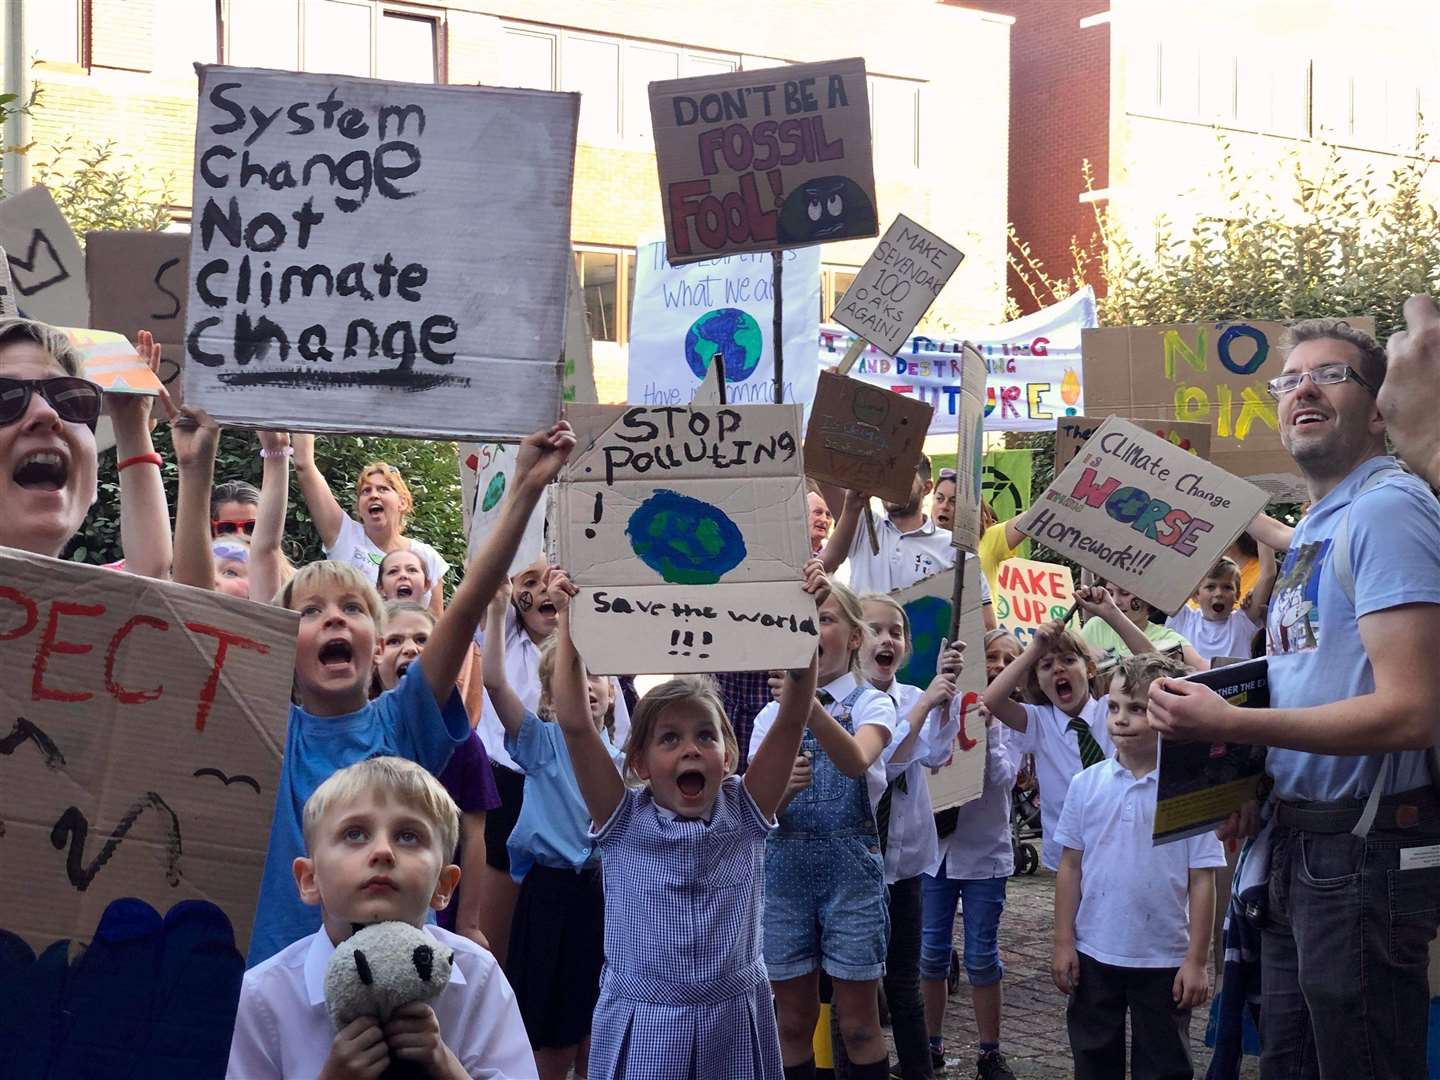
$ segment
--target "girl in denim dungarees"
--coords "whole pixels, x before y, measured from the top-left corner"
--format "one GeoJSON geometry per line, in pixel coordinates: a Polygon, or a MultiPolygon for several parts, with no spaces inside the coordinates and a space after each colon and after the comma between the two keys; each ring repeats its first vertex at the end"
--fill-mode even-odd
{"type": "MultiPolygon", "coordinates": [[[[792,782],[792,793],[767,844],[764,955],[774,991],[786,1077],[814,1077],[812,1039],[819,1012],[819,972],[822,967],[832,979],[840,1029],[855,1080],[888,1076],[888,1057],[878,1018],[877,989],[884,967],[889,928],[882,860],[874,808],[885,787],[884,767],[879,759],[897,724],[894,702],[852,674],[866,634],[859,602],[849,590],[836,584],[820,609],[819,689],[802,743],[801,758],[809,761],[810,779],[803,787],[792,782]]],[[[758,748],[778,709],[772,702],[756,718],[751,745],[758,748]]],[[[805,760],[797,760],[797,775],[805,772],[805,760]]]]}

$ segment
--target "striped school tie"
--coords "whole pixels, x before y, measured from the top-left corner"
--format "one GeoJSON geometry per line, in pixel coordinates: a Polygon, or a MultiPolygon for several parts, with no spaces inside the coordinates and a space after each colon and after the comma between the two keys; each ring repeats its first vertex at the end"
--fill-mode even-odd
{"type": "Polygon", "coordinates": [[[1076,733],[1079,752],[1083,767],[1087,768],[1105,759],[1105,754],[1093,735],[1087,723],[1079,717],[1072,717],[1067,724],[1067,729],[1076,733]]]}

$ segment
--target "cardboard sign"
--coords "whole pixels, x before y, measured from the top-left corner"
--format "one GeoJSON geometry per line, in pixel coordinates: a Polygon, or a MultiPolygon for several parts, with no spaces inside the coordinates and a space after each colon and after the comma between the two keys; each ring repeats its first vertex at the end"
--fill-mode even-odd
{"type": "Polygon", "coordinates": [[[554,422],[560,402],[570,253],[569,227],[578,94],[398,82],[209,66],[201,68],[186,344],[187,397],[223,424],[320,432],[361,432],[441,439],[514,440],[554,422]]]}
{"type": "Polygon", "coordinates": [[[963,353],[959,420],[957,424],[956,487],[954,512],[952,524],[952,544],[971,553],[976,552],[982,534],[980,505],[983,495],[982,457],[983,449],[985,370],[983,362],[972,348],[963,353]]]}
{"type": "Polygon", "coordinates": [[[65,327],[61,328],[83,357],[85,376],[100,385],[106,393],[139,394],[152,397],[158,395],[162,383],[135,348],[123,335],[108,331],[65,327]]]}
{"type": "MultiPolygon", "coordinates": [[[[1213,830],[1247,802],[1256,798],[1264,774],[1266,747],[1235,743],[1219,743],[1161,738],[1152,843],[1159,845],[1213,830]]],[[[1209,687],[1232,705],[1248,708],[1269,707],[1268,661],[1263,657],[1191,675],[1186,679],[1209,687]]]]}
{"type": "Polygon", "coordinates": [[[565,403],[594,403],[598,401],[592,354],[592,339],[589,331],[583,293],[573,258],[570,262],[569,284],[567,292],[564,349],[562,356],[563,381],[562,398],[565,403]]]}
{"type": "Polygon", "coordinates": [[[0,879],[0,927],[16,933],[37,951],[59,938],[88,939],[108,902],[135,895],[162,912],[184,899],[209,899],[227,912],[242,954],[247,946],[267,843],[288,713],[298,616],[282,609],[228,598],[221,594],[5,549],[0,556],[0,750],[0,817],[9,872],[0,879]]]}
{"type": "MultiPolygon", "coordinates": [[[[984,664],[971,661],[960,675],[958,707],[961,711],[961,725],[949,764],[929,773],[928,779],[933,807],[937,811],[960,805],[979,797],[983,790],[986,755],[986,728],[975,712],[985,685],[984,664]]],[[[896,678],[908,684],[926,688],[934,678],[942,640],[948,636],[951,618],[954,571],[946,570],[891,594],[907,612],[911,627],[912,655],[896,678]]],[[[985,631],[982,619],[978,559],[962,557],[964,578],[960,638],[969,646],[972,659],[981,648],[985,631]]]]}
{"type": "Polygon", "coordinates": [[[182,367],[186,321],[190,237],[188,233],[141,231],[91,231],[86,236],[86,278],[91,298],[91,327],[116,332],[134,342],[140,330],[149,331],[161,348],[161,367],[159,377],[177,405],[183,400],[182,367]]]}
{"type": "Polygon", "coordinates": [[[862,57],[654,82],[648,87],[669,261],[678,264],[735,252],[774,250],[878,234],[867,81],[862,57]]]}
{"type": "Polygon", "coordinates": [[[797,406],[757,405],[741,407],[576,406],[568,412],[579,442],[561,477],[557,514],[560,559],[580,589],[572,604],[572,634],[589,670],[596,673],[669,673],[803,667],[814,653],[818,635],[814,599],[802,590],[803,567],[809,556],[797,406]]]}
{"type": "MultiPolygon", "coordinates": [[[[1267,394],[1266,381],[1280,374],[1284,363],[1280,351],[1286,323],[1247,321],[1226,323],[1174,324],[1085,330],[1082,336],[1086,394],[1085,414],[1092,417],[1125,416],[1147,425],[1152,421],[1185,421],[1205,423],[1212,431],[1209,459],[1229,472],[1251,480],[1275,495],[1306,498],[1295,464],[1279,440],[1276,404],[1267,394]]],[[[1371,317],[1346,318],[1347,323],[1373,335],[1376,327],[1371,317]]]]}
{"type": "MultiPolygon", "coordinates": [[[[1126,419],[1201,459],[1210,460],[1211,429],[1209,424],[1184,421],[1155,420],[1126,419]]],[[[1063,470],[1104,421],[1105,417],[1067,417],[1057,422],[1054,471],[1057,476],[1063,470]]]]}
{"type": "MultiPolygon", "coordinates": [[[[627,398],[632,404],[683,405],[691,403],[698,388],[704,387],[713,357],[724,356],[728,404],[766,404],[775,403],[773,261],[769,253],[735,255],[673,267],[667,261],[665,243],[655,242],[638,248],[634,303],[631,316],[627,398]]],[[[782,254],[783,396],[785,404],[802,404],[807,410],[815,394],[818,349],[816,334],[820,301],[820,250],[817,246],[782,254]]]]}
{"type": "Polygon", "coordinates": [[[877,496],[886,502],[900,504],[908,502],[932,412],[931,406],[829,371],[822,371],[806,431],[804,455],[805,473],[818,481],[877,496]]]}
{"type": "Polygon", "coordinates": [[[20,316],[56,325],[90,326],[90,303],[85,281],[84,258],[75,236],[46,187],[35,185],[0,202],[0,247],[6,251],[20,316]]]}
{"type": "Polygon", "coordinates": [[[864,338],[881,351],[892,355],[899,351],[965,256],[960,251],[900,213],[837,304],[832,318],[864,338]]]}
{"type": "Polygon", "coordinates": [[[1165,611],[1175,612],[1183,605],[1206,572],[1267,501],[1267,493],[1121,418],[1108,419],[1017,524],[1020,531],[1165,611]]]}
{"type": "MultiPolygon", "coordinates": [[[[1054,431],[1057,419],[1086,412],[1081,374],[1081,330],[1096,325],[1095,295],[1088,285],[1067,298],[1036,313],[1001,325],[952,328],[944,339],[913,335],[893,357],[869,345],[850,372],[851,376],[929,402],[935,409],[930,434],[954,434],[958,425],[963,355],[967,343],[979,351],[986,365],[985,424],[988,431],[1054,431]]],[[[820,327],[821,364],[832,367],[845,355],[857,336],[836,325],[820,327]]]]}
{"type": "Polygon", "coordinates": [[[1068,566],[1019,558],[1012,558],[1002,563],[998,570],[992,608],[998,628],[1010,631],[1024,647],[1029,645],[1039,627],[1048,621],[1063,618],[1073,602],[1073,576],[1068,566]]]}
{"type": "MultiPolygon", "coordinates": [[[[513,444],[497,443],[462,443],[458,446],[464,523],[467,539],[466,562],[473,560],[497,522],[513,475],[517,447],[513,444]]],[[[512,576],[535,561],[544,551],[546,506],[542,499],[534,508],[507,573],[512,576]]]]}
{"type": "Polygon", "coordinates": [[[0,249],[0,319],[18,318],[18,311],[7,257],[2,246],[0,249]]]}

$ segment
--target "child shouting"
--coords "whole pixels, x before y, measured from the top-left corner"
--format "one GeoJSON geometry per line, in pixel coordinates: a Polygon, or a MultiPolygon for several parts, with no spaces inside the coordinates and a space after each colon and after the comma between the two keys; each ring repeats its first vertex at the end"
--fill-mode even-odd
{"type": "Polygon", "coordinates": [[[1107,701],[1109,731],[1117,756],[1088,768],[1071,782],[1056,834],[1063,851],[1055,896],[1054,980],[1069,997],[1067,1020],[1077,1080],[1119,1080],[1124,1076],[1126,1011],[1132,1027],[1132,1075],[1137,1078],[1186,1078],[1193,1075],[1188,1043],[1190,1011],[1209,998],[1208,959],[1215,899],[1215,869],[1226,864],[1219,840],[1211,832],[1156,847],[1151,843],[1157,790],[1157,734],[1147,723],[1148,690],[1155,678],[1184,676],[1185,670],[1173,660],[1154,653],[1123,658],[1115,671],[1107,701]]]}
{"type": "Polygon", "coordinates": [[[1190,641],[1199,655],[1208,663],[1219,657],[1247,658],[1251,656],[1251,644],[1255,635],[1265,624],[1265,614],[1277,574],[1274,550],[1262,543],[1259,547],[1260,574],[1252,591],[1237,608],[1242,575],[1239,565],[1229,557],[1221,557],[1201,581],[1192,596],[1199,609],[1187,605],[1167,620],[1166,625],[1190,641]]]}
{"type": "Polygon", "coordinates": [[[292,873],[301,900],[320,909],[321,927],[248,972],[243,981],[227,1072],[231,1080],[290,1080],[301,1077],[377,1077],[389,1066],[403,1064],[433,1078],[534,1077],[534,1064],[510,987],[492,955],[469,940],[425,923],[428,911],[444,908],[460,877],[460,868],[449,862],[460,832],[457,807],[436,780],[417,764],[398,758],[381,756],[340,769],[317,788],[304,805],[305,854],[295,859],[292,873]],[[324,999],[325,972],[332,953],[362,925],[395,920],[418,927],[453,955],[450,982],[432,1004],[417,1002],[400,1008],[383,1027],[375,1017],[361,1017],[333,1034],[324,999]]]}

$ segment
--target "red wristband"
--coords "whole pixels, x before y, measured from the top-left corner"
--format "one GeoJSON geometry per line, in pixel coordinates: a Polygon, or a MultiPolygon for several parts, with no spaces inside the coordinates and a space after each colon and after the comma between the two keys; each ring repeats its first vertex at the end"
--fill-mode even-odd
{"type": "Polygon", "coordinates": [[[158,468],[163,465],[163,459],[160,454],[154,451],[133,456],[119,462],[117,466],[117,472],[137,464],[153,464],[158,468]]]}

